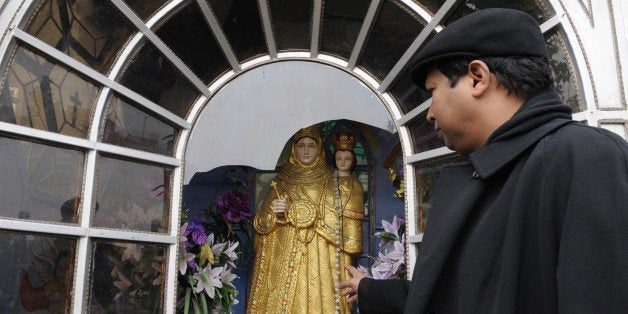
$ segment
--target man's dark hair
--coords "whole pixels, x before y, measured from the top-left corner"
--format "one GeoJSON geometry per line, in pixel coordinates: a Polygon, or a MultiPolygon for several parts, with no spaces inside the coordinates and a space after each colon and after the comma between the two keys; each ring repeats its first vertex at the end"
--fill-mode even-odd
{"type": "Polygon", "coordinates": [[[553,82],[552,70],[547,60],[539,57],[477,57],[473,58],[450,59],[439,62],[435,66],[451,81],[451,87],[455,87],[461,75],[467,73],[469,64],[473,60],[479,60],[484,62],[492,73],[496,75],[498,83],[508,91],[526,100],[551,86],[553,82]]]}

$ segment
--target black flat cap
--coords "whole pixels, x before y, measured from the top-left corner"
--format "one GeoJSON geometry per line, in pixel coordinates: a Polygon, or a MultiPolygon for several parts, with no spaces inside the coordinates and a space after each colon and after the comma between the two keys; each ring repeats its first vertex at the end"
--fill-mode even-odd
{"type": "Polygon", "coordinates": [[[424,88],[425,79],[430,66],[441,60],[462,57],[524,56],[548,58],[544,37],[536,20],[531,16],[523,11],[501,8],[490,8],[471,13],[457,20],[437,34],[425,45],[419,53],[418,58],[411,72],[412,79],[419,88],[424,88]]]}

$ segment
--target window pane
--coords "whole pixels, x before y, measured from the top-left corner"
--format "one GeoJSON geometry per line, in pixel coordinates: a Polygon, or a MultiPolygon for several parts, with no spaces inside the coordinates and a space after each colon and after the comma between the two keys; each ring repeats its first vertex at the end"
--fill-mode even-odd
{"type": "Polygon", "coordinates": [[[107,143],[167,155],[173,155],[173,145],[178,133],[178,130],[144,111],[135,107],[132,102],[116,94],[111,96],[108,102],[102,136],[101,140],[107,143]]]}
{"type": "MultiPolygon", "coordinates": [[[[411,73],[412,65],[416,63],[416,60],[421,50],[419,49],[413,56],[391,85],[389,91],[395,98],[403,113],[407,113],[430,98],[431,98],[431,94],[426,91],[422,88],[417,87],[412,80],[411,73]]],[[[436,33],[432,31],[423,44],[428,43],[436,33]]]]}
{"type": "Polygon", "coordinates": [[[432,204],[432,192],[431,188],[433,184],[433,180],[437,178],[443,165],[453,164],[465,162],[469,158],[458,155],[451,155],[419,163],[415,167],[416,191],[418,208],[419,222],[418,228],[420,233],[424,232],[426,221],[429,217],[429,210],[432,204]]]}
{"type": "Polygon", "coordinates": [[[159,51],[154,48],[152,44],[145,42],[143,47],[135,56],[124,72],[120,80],[122,84],[144,96],[148,99],[181,117],[185,117],[194,100],[199,96],[198,92],[188,81],[159,51]]]}
{"type": "Polygon", "coordinates": [[[310,50],[311,42],[311,20],[313,5],[312,0],[269,0],[269,5],[273,26],[273,30],[278,51],[295,50],[310,50]]]}
{"type": "Polygon", "coordinates": [[[427,111],[425,111],[408,125],[412,139],[414,148],[414,153],[419,153],[427,151],[445,146],[444,141],[438,138],[437,134],[434,130],[434,126],[433,123],[428,122],[426,118],[427,111]]]}
{"type": "Polygon", "coordinates": [[[0,188],[0,216],[14,218],[54,222],[77,223],[80,199],[78,199],[82,188],[84,165],[84,153],[79,151],[50,146],[29,141],[4,137],[0,137],[0,188]]]}
{"type": "Polygon", "coordinates": [[[92,108],[99,92],[99,88],[70,71],[64,67],[53,63],[41,56],[23,47],[18,47],[15,51],[8,71],[8,75],[2,85],[2,100],[0,104],[0,121],[18,124],[24,126],[71,136],[86,138],[92,114],[92,108]]]}
{"type": "Polygon", "coordinates": [[[544,22],[556,13],[551,8],[545,4],[545,1],[541,0],[523,0],[519,1],[505,0],[465,0],[464,2],[460,3],[453,13],[447,18],[443,24],[447,25],[467,14],[483,9],[495,7],[517,9],[528,13],[534,17],[540,24],[544,22]]]}
{"type": "Polygon", "coordinates": [[[3,266],[0,272],[0,313],[25,313],[33,311],[40,313],[69,313],[71,308],[72,300],[75,248],[76,240],[70,238],[38,235],[4,231],[0,231],[0,254],[2,258],[3,266]]]}
{"type": "Polygon", "coordinates": [[[168,225],[168,211],[170,200],[168,193],[173,169],[111,158],[104,156],[100,156],[97,183],[97,205],[93,225],[97,227],[104,227],[151,232],[166,233],[168,225]]]}
{"type": "Polygon", "coordinates": [[[144,0],[124,0],[129,7],[141,18],[144,20],[148,20],[150,16],[165,4],[169,0],[152,0],[148,1],[144,0]]]}
{"type": "Polygon", "coordinates": [[[418,35],[424,27],[424,22],[415,12],[410,10],[403,4],[394,2],[390,0],[386,0],[382,2],[379,14],[370,32],[370,36],[362,53],[358,61],[358,66],[363,68],[376,77],[379,81],[383,80],[388,73],[418,35]]]}
{"type": "Polygon", "coordinates": [[[29,33],[84,64],[89,66],[104,74],[108,72],[118,52],[134,30],[126,19],[109,1],[83,0],[68,1],[58,0],[47,0],[41,2],[25,29],[29,33]]]}
{"type": "Polygon", "coordinates": [[[412,1],[416,3],[425,9],[433,15],[438,11],[445,2],[447,0],[414,0],[412,1]]]}
{"type": "Polygon", "coordinates": [[[205,19],[201,14],[200,10],[194,3],[187,6],[174,15],[155,32],[202,81],[208,85],[221,74],[229,70],[230,66],[221,49],[212,34],[205,19]]]}
{"type": "Polygon", "coordinates": [[[160,245],[144,244],[128,242],[118,242],[98,240],[92,243],[91,254],[92,267],[91,267],[88,303],[88,312],[93,313],[163,313],[163,299],[166,247],[160,245]]]}
{"type": "Polygon", "coordinates": [[[580,86],[578,85],[579,79],[575,72],[575,67],[562,33],[556,29],[545,34],[546,43],[550,60],[550,64],[553,70],[554,78],[554,89],[561,96],[565,103],[571,107],[575,113],[585,110],[581,95],[580,86]]]}
{"type": "Polygon", "coordinates": [[[360,30],[369,7],[370,1],[364,1],[330,0],[324,1],[323,16],[320,47],[321,52],[337,56],[348,61],[352,52],[360,30]]]}
{"type": "Polygon", "coordinates": [[[236,55],[241,62],[255,57],[261,55],[267,54],[267,49],[263,32],[258,5],[256,0],[233,0],[229,1],[221,0],[208,0],[220,24],[236,55]]]}

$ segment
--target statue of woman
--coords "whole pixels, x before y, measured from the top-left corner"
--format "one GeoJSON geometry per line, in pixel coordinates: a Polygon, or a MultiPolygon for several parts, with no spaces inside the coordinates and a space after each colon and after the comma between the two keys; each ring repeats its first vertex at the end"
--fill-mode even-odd
{"type": "Polygon", "coordinates": [[[273,188],[254,217],[255,237],[255,260],[247,309],[247,313],[350,313],[349,305],[340,296],[340,291],[335,288],[335,283],[344,280],[347,275],[343,269],[345,263],[351,263],[351,255],[362,252],[361,222],[363,215],[362,186],[346,185],[349,180],[334,174],[326,163],[321,134],[321,125],[315,125],[300,130],[294,135],[290,158],[273,183],[273,188]]]}

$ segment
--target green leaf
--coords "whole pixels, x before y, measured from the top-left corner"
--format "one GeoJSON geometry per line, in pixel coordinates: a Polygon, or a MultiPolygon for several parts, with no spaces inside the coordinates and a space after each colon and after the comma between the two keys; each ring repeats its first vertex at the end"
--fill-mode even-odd
{"type": "Polygon", "coordinates": [[[201,298],[203,314],[208,314],[208,307],[204,292],[201,294],[201,298]]]}
{"type": "Polygon", "coordinates": [[[383,239],[396,240],[398,240],[398,236],[396,234],[388,232],[383,232],[378,235],[378,236],[383,239]]]}
{"type": "Polygon", "coordinates": [[[190,299],[191,293],[191,288],[189,287],[187,288],[186,289],[185,299],[184,306],[184,314],[188,314],[189,312],[190,299]]]}

